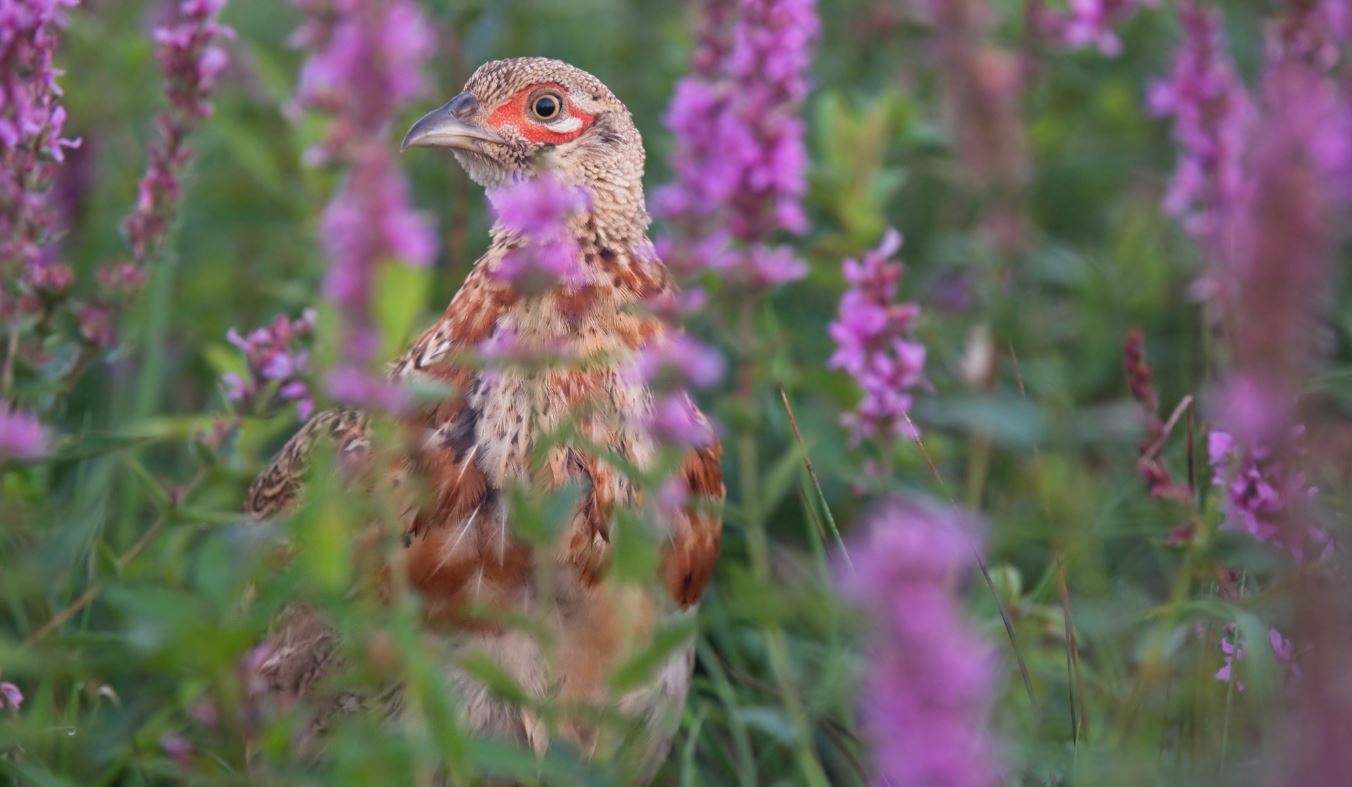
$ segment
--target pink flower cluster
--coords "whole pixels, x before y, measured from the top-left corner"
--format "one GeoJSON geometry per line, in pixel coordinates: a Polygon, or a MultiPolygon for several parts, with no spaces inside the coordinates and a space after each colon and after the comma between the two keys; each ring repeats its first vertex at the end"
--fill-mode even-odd
{"type": "Polygon", "coordinates": [[[378,342],[370,304],[378,266],[393,260],[420,267],[429,264],[436,251],[432,228],[411,208],[407,184],[394,162],[388,130],[398,108],[423,90],[422,69],[433,44],[431,29],[412,0],[295,0],[304,21],[291,41],[311,51],[300,77],[298,97],[303,105],[330,114],[331,121],[324,141],[310,156],[313,163],[337,163],[347,168],[347,176],[324,213],[321,234],[331,262],[324,289],[344,319],[342,356],[329,381],[330,394],[349,404],[388,408],[402,399],[375,370],[378,342]]]}
{"type": "Polygon", "coordinates": [[[1121,53],[1122,43],[1116,32],[1116,27],[1121,24],[1141,7],[1158,5],[1158,0],[1069,0],[1063,9],[1052,9],[1040,4],[1033,7],[1039,12],[1034,21],[1043,34],[1070,49],[1080,49],[1092,46],[1105,56],[1114,57],[1121,53]]]}
{"type": "Polygon", "coordinates": [[[227,340],[245,354],[246,374],[227,373],[223,378],[227,397],[239,407],[252,412],[266,412],[276,398],[296,402],[299,418],[308,420],[314,409],[314,402],[305,379],[309,369],[309,353],[299,345],[312,336],[316,318],[314,310],[306,310],[298,320],[292,321],[284,315],[278,315],[271,326],[257,329],[244,338],[233,327],[227,334],[227,340]]]}
{"type": "Polygon", "coordinates": [[[432,29],[414,2],[406,0],[293,0],[302,17],[302,25],[291,35],[290,44],[311,51],[299,77],[298,98],[305,106],[325,112],[333,118],[322,146],[311,154],[316,161],[336,157],[350,161],[354,154],[347,148],[367,149],[379,143],[382,148],[389,148],[385,136],[393,116],[408,102],[424,92],[423,68],[434,47],[432,29]]]}
{"type": "Polygon", "coordinates": [[[516,244],[492,273],[496,278],[508,282],[523,294],[540,294],[558,285],[577,286],[584,283],[581,250],[569,225],[569,220],[588,209],[586,193],[563,183],[548,175],[533,179],[517,181],[493,190],[489,195],[497,226],[517,239],[516,244]]]}
{"type": "Polygon", "coordinates": [[[1287,13],[1270,24],[1266,39],[1269,60],[1278,61],[1300,60],[1321,70],[1333,70],[1340,57],[1340,50],[1352,37],[1352,7],[1344,0],[1286,0],[1287,13]]]}
{"type": "Polygon", "coordinates": [[[1220,13],[1202,7],[1192,0],[1181,0],[1178,10],[1182,36],[1169,77],[1150,84],[1147,109],[1156,116],[1173,118],[1173,136],[1180,154],[1164,204],[1167,213],[1182,220],[1187,231],[1209,246],[1212,253],[1223,253],[1225,218],[1245,194],[1245,150],[1254,122],[1254,109],[1248,94],[1227,53],[1220,13]]]}
{"type": "Polygon", "coordinates": [[[900,248],[903,239],[897,231],[889,229],[878,248],[865,254],[861,260],[846,259],[843,267],[846,280],[851,286],[841,298],[837,319],[831,323],[829,330],[837,348],[828,363],[831,368],[842,369],[854,377],[864,392],[864,398],[854,412],[846,414],[843,419],[855,441],[918,436],[907,417],[912,404],[911,391],[924,384],[925,346],[912,339],[920,308],[916,304],[896,301],[897,283],[904,271],[904,265],[890,260],[900,248]]]}
{"type": "Polygon", "coordinates": [[[677,142],[670,162],[676,179],[655,194],[656,211],[679,230],[679,243],[665,238],[659,246],[670,265],[686,273],[710,268],[745,286],[764,289],[805,276],[807,267],[787,248],[767,243],[775,231],[804,232],[807,222],[803,208],[808,162],[801,114],[807,91],[806,73],[811,64],[811,47],[820,27],[813,0],[741,0],[734,11],[732,2],[715,0],[707,4],[692,72],[678,83],[665,119],[677,142]]]}
{"type": "Polygon", "coordinates": [[[715,438],[711,425],[697,410],[687,391],[692,388],[707,389],[718,383],[724,372],[724,360],[718,352],[684,335],[672,335],[644,350],[637,359],[636,374],[653,391],[654,401],[643,425],[660,442],[670,445],[695,447],[709,444],[715,438]]]}
{"type": "Polygon", "coordinates": [[[955,580],[970,566],[981,545],[974,521],[959,511],[900,501],[886,504],[869,518],[866,534],[850,553],[855,556],[854,572],[845,576],[844,590],[868,615],[871,644],[864,662],[867,667],[860,693],[864,727],[874,746],[874,760],[881,782],[896,787],[982,787],[998,783],[999,761],[989,727],[992,704],[996,696],[996,656],[990,644],[964,621],[963,606],[954,593],[955,580]]]}
{"type": "Polygon", "coordinates": [[[169,108],[157,115],[154,121],[155,137],[150,146],[150,163],[139,184],[135,209],[124,225],[136,262],[144,264],[154,248],[168,232],[174,211],[180,198],[182,173],[193,153],[185,144],[186,138],[212,111],[210,100],[217,78],[230,60],[221,42],[234,37],[234,30],[217,22],[225,0],[183,0],[178,7],[178,19],[174,25],[157,27],[154,33],[157,58],[165,77],[169,108]]]}
{"type": "Polygon", "coordinates": [[[1317,560],[1327,557],[1335,547],[1334,539],[1326,530],[1306,520],[1309,515],[1308,502],[1316,496],[1318,490],[1310,484],[1304,474],[1290,470],[1274,451],[1262,444],[1248,445],[1226,432],[1213,431],[1208,434],[1208,455],[1213,474],[1213,484],[1223,491],[1224,527],[1250,535],[1287,551],[1298,562],[1304,562],[1312,553],[1317,560]]]}
{"type": "MultiPolygon", "coordinates": [[[[48,204],[48,190],[56,164],[64,160],[64,150],[78,146],[79,142],[62,136],[67,113],[61,103],[61,90],[56,81],[61,72],[52,64],[59,31],[67,23],[63,9],[75,6],[78,0],[13,0],[0,5],[0,267],[39,265],[44,247],[55,229],[53,216],[48,204]]],[[[5,293],[0,290],[0,310],[4,309],[5,293]]]]}
{"type": "MultiPolygon", "coordinates": [[[[1220,647],[1222,654],[1222,665],[1214,676],[1217,681],[1234,684],[1235,690],[1241,693],[1246,690],[1246,685],[1238,677],[1238,666],[1245,661],[1247,655],[1244,643],[1240,639],[1239,632],[1235,624],[1227,624],[1221,636],[1220,647]]],[[[1293,644],[1275,628],[1269,628],[1268,641],[1277,663],[1286,668],[1288,678],[1299,678],[1301,674],[1300,666],[1293,658],[1293,644]]]]}

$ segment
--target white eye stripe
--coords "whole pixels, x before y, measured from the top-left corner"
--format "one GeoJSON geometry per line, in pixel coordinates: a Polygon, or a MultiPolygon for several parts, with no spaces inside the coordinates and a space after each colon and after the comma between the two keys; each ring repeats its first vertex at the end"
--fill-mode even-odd
{"type": "Polygon", "coordinates": [[[563,133],[568,133],[576,131],[580,129],[582,125],[582,120],[575,116],[571,116],[566,119],[560,121],[556,123],[551,124],[551,130],[563,133]]]}

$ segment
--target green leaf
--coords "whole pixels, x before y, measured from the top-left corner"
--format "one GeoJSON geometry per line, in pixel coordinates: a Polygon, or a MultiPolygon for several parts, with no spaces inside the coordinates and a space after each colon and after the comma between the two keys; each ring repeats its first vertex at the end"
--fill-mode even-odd
{"type": "Polygon", "coordinates": [[[431,269],[405,264],[383,264],[377,270],[376,287],[373,308],[375,324],[380,333],[382,348],[382,357],[395,358],[407,343],[416,321],[421,315],[426,302],[431,279],[431,269]]]}
{"type": "Polygon", "coordinates": [[[684,616],[656,630],[648,647],[623,663],[612,673],[610,683],[613,690],[619,692],[634,688],[642,684],[670,657],[679,649],[689,644],[694,636],[696,628],[696,619],[692,616],[684,616]]]}
{"type": "Polygon", "coordinates": [[[650,581],[658,572],[660,556],[657,542],[631,510],[621,510],[616,512],[611,528],[611,570],[615,578],[622,582],[637,582],[650,581]]]}
{"type": "Polygon", "coordinates": [[[796,745],[797,738],[792,724],[786,715],[777,708],[769,706],[737,707],[734,712],[738,719],[749,728],[757,730],[768,735],[781,745],[790,746],[796,745]]]}
{"type": "Polygon", "coordinates": [[[509,672],[489,656],[481,653],[470,653],[460,660],[460,668],[480,682],[497,696],[510,702],[524,704],[530,701],[529,695],[509,672]]]}
{"type": "Polygon", "coordinates": [[[764,484],[764,495],[762,516],[769,516],[778,506],[794,486],[799,477],[800,470],[803,466],[802,456],[796,443],[792,443],[785,452],[766,473],[764,484]]]}
{"type": "Polygon", "coordinates": [[[987,436],[997,444],[1014,449],[1029,449],[1039,444],[1043,437],[1044,428],[1040,411],[1033,405],[1015,394],[955,394],[923,400],[917,403],[916,410],[917,418],[924,424],[987,436]]]}

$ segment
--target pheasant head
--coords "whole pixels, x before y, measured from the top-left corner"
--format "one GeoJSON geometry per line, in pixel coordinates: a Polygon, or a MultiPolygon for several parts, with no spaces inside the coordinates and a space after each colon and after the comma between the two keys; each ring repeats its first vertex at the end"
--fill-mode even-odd
{"type": "Polygon", "coordinates": [[[643,202],[644,153],[642,139],[626,106],[595,76],[559,60],[531,57],[487,62],[477,69],[457,96],[417,121],[405,135],[401,148],[422,147],[450,149],[471,178],[491,192],[512,182],[548,174],[586,192],[594,219],[609,239],[628,243],[645,237],[649,219],[643,202]]]}

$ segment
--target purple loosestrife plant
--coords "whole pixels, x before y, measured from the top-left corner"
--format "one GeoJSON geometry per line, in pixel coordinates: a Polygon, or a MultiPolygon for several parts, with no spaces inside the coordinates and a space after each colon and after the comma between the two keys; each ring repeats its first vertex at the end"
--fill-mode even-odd
{"type": "MultiPolygon", "coordinates": [[[[60,212],[52,203],[53,182],[66,151],[80,143],[63,135],[66,116],[57,79],[63,73],[53,66],[59,31],[66,25],[65,9],[75,6],[74,0],[11,0],[0,5],[0,334],[6,339],[0,353],[0,397],[11,397],[20,357],[33,366],[41,365],[55,345],[45,341],[61,322],[54,317],[68,298],[74,278],[71,268],[57,259],[54,240],[60,229],[60,212]]],[[[33,432],[25,424],[26,417],[0,408],[0,420],[8,434],[9,450],[22,456],[33,432]]]]}
{"type": "Polygon", "coordinates": [[[983,787],[998,783],[998,750],[989,728],[992,704],[997,696],[995,649],[966,622],[955,585],[981,546],[975,523],[963,512],[907,501],[885,503],[869,519],[864,537],[851,551],[856,569],[845,575],[845,593],[866,612],[871,640],[866,658],[867,668],[860,695],[863,724],[873,746],[873,759],[880,782],[895,787],[983,787]]]}
{"type": "Polygon", "coordinates": [[[838,316],[829,329],[837,348],[829,361],[829,367],[844,370],[854,377],[864,392],[864,398],[854,412],[845,414],[843,420],[856,443],[865,439],[890,440],[900,437],[919,437],[907,417],[913,401],[909,392],[924,384],[925,347],[913,338],[919,307],[913,303],[896,301],[896,288],[905,266],[890,260],[901,247],[902,237],[895,229],[889,229],[879,247],[867,253],[859,260],[849,259],[844,262],[844,276],[850,287],[841,298],[838,316]]]}
{"type": "Polygon", "coordinates": [[[996,17],[987,0],[921,0],[920,4],[934,28],[939,65],[942,69],[945,110],[956,137],[963,166],[972,181],[983,186],[1004,190],[1020,188],[1027,175],[1028,163],[1020,110],[1022,81],[1017,60],[1010,52],[993,43],[996,17]]]}
{"type": "MultiPolygon", "coordinates": [[[[1243,198],[1245,187],[1245,150],[1254,122],[1254,110],[1247,92],[1228,55],[1219,11],[1202,7],[1191,0],[1181,0],[1178,11],[1182,37],[1169,75],[1149,86],[1147,104],[1152,114],[1173,119],[1173,137],[1180,153],[1164,203],[1166,212],[1182,221],[1185,229],[1207,247],[1212,256],[1225,256],[1225,218],[1243,198]]],[[[1207,290],[1223,285],[1214,275],[1203,282],[1207,290]]]]}
{"type": "Polygon", "coordinates": [[[1313,552],[1324,555],[1332,544],[1329,535],[1312,524],[1312,490],[1298,471],[1300,426],[1296,422],[1297,399],[1315,354],[1316,322],[1326,290],[1337,232],[1335,207],[1346,203],[1351,148],[1346,137],[1352,130],[1347,99],[1333,88],[1321,70],[1303,59],[1270,60],[1262,84],[1262,120],[1252,146],[1250,183],[1229,215],[1227,233],[1235,242],[1225,270],[1234,288],[1218,304],[1234,367],[1221,384],[1210,454],[1219,479],[1227,486],[1227,517],[1258,538],[1279,544],[1301,562],[1313,552]]]}
{"type": "Polygon", "coordinates": [[[677,230],[677,239],[663,238],[658,248],[673,267],[686,274],[709,268],[744,286],[761,290],[803,277],[807,268],[789,248],[770,244],[773,235],[782,231],[802,233],[808,225],[803,207],[808,163],[802,116],[813,43],[820,27],[813,0],[741,0],[736,9],[724,0],[706,2],[692,72],[678,83],[665,119],[677,142],[670,163],[676,179],[655,194],[655,210],[677,230]],[[732,37],[724,35],[731,20],[732,37]]]}
{"type": "Polygon", "coordinates": [[[243,352],[246,365],[245,374],[228,373],[223,378],[227,397],[239,407],[254,412],[266,412],[276,399],[296,402],[298,416],[304,421],[313,413],[314,403],[305,378],[309,370],[309,353],[300,345],[313,334],[315,319],[314,310],[306,310],[298,320],[292,321],[284,315],[278,315],[271,326],[254,330],[246,338],[232,328],[227,335],[228,341],[243,352]]]}
{"type": "Polygon", "coordinates": [[[165,76],[169,107],[157,115],[153,123],[155,137],[150,146],[150,163],[139,183],[135,209],[124,223],[135,261],[143,266],[168,231],[181,196],[181,178],[194,152],[186,146],[186,138],[213,112],[210,98],[219,75],[228,63],[228,55],[220,42],[234,38],[234,30],[217,22],[225,0],[184,0],[178,6],[178,17],[174,24],[155,28],[156,55],[165,76]]]}
{"type": "Polygon", "coordinates": [[[435,253],[435,239],[425,220],[411,209],[407,185],[393,160],[389,129],[397,108],[423,91],[422,69],[433,44],[429,26],[410,0],[295,0],[305,19],[291,41],[311,51],[300,78],[299,99],[306,106],[330,114],[331,120],[325,140],[308,155],[312,163],[333,163],[346,167],[347,176],[324,213],[321,233],[331,261],[324,291],[343,319],[342,355],[328,382],[333,397],[351,404],[397,410],[403,399],[374,369],[379,342],[373,322],[371,299],[379,266],[394,260],[419,267],[429,264],[435,253]]]}
{"type": "MultiPolygon", "coordinates": [[[[66,114],[57,80],[61,73],[53,64],[59,31],[66,23],[64,9],[76,6],[77,0],[10,0],[0,6],[0,268],[7,276],[19,268],[43,264],[46,247],[56,229],[54,213],[48,203],[48,193],[57,164],[64,160],[64,149],[78,146],[79,142],[62,136],[66,114]]],[[[7,311],[5,300],[15,297],[0,290],[0,315],[7,311]]]]}
{"type": "MultiPolygon", "coordinates": [[[[1332,274],[1348,199],[1351,121],[1348,95],[1313,49],[1291,43],[1309,39],[1287,34],[1304,26],[1293,16],[1270,35],[1258,95],[1258,120],[1248,148],[1246,184],[1225,219],[1227,247],[1213,257],[1229,285],[1216,305],[1232,366],[1222,382],[1213,420],[1230,439],[1212,447],[1212,457],[1229,455],[1226,507],[1246,527],[1252,524],[1300,562],[1319,557],[1339,588],[1345,580],[1344,553],[1316,523],[1318,512],[1302,472],[1298,407],[1318,356],[1320,327],[1329,294],[1335,291],[1332,274]]],[[[1352,719],[1344,667],[1352,650],[1346,594],[1301,581],[1294,583],[1295,635],[1303,645],[1303,678],[1293,693],[1295,703],[1286,718],[1280,776],[1266,781],[1287,784],[1340,784],[1352,766],[1342,735],[1352,719]]],[[[1291,2],[1287,8],[1298,13],[1310,4],[1291,2]]]]}

